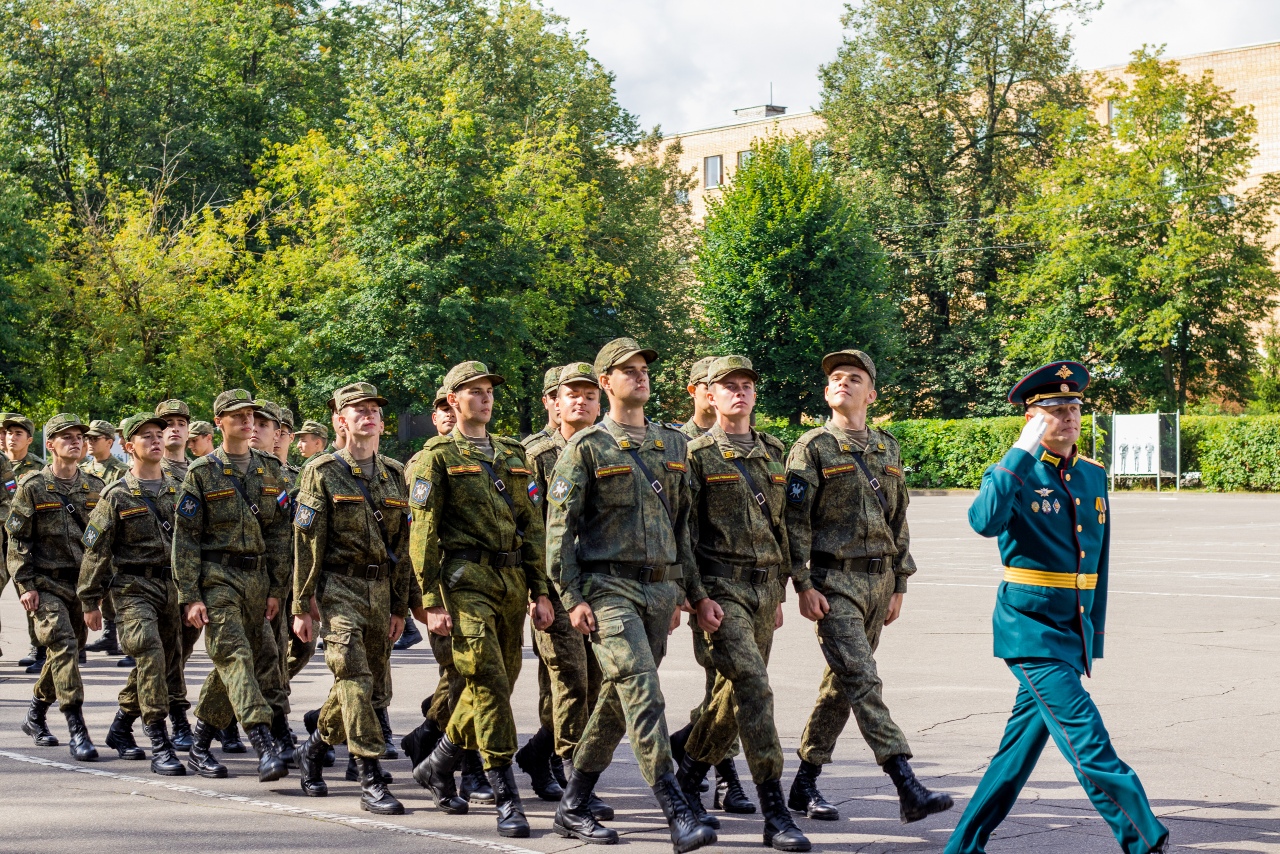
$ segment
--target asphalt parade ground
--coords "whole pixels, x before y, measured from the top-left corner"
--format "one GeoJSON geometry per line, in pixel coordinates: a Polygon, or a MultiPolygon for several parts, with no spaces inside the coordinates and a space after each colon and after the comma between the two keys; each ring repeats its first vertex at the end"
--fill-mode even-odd
{"type": "MultiPolygon", "coordinates": [[[[1280,853],[1280,496],[1121,493],[1115,499],[1106,655],[1087,682],[1122,758],[1137,770],[1159,816],[1171,829],[1172,851],[1280,853]]],[[[492,807],[473,807],[469,816],[444,816],[412,780],[407,759],[386,763],[408,814],[384,820],[358,810],[358,784],[344,781],[345,750],[327,773],[329,798],[303,797],[295,770],[277,783],[258,784],[252,754],[221,758],[231,770],[230,779],[162,778],[150,773],[146,762],[120,760],[103,743],[127,671],[99,653],[84,667],[86,717],[103,760],[86,764],[70,760],[63,716],[51,709],[48,722],[64,746],[38,749],[19,729],[35,680],[15,666],[28,644],[19,603],[10,587],[0,601],[0,852],[222,852],[455,851],[558,852],[583,846],[550,830],[554,805],[536,801],[518,773],[533,834],[526,840],[497,837],[492,807]]],[[[839,822],[798,821],[819,851],[938,852],[998,744],[1016,689],[1015,680],[991,653],[990,613],[1000,572],[995,543],[972,534],[966,520],[969,494],[914,496],[909,516],[918,571],[910,586],[901,620],[885,630],[878,657],[888,705],[912,744],[915,769],[927,785],[956,795],[955,811],[901,826],[894,792],[851,722],[819,783],[841,812],[839,822]]],[[[1051,742],[1012,814],[991,841],[988,851],[1081,854],[1119,849],[1051,742]]],[[[786,755],[785,790],[798,764],[794,753],[817,691],[823,664],[811,624],[800,617],[792,595],[774,647],[771,675],[778,727],[786,755]]],[[[622,849],[642,854],[671,851],[664,821],[625,740],[597,790],[617,810],[622,849]]],[[[421,721],[419,702],[434,688],[437,671],[426,643],[395,655],[392,718],[397,740],[421,721]]],[[[702,692],[703,676],[693,659],[688,628],[675,632],[661,674],[670,729],[682,726],[702,692]]],[[[319,655],[294,683],[292,724],[302,734],[301,714],[321,703],[332,680],[319,655]]],[[[721,815],[718,850],[762,850],[760,817],[721,815]]],[[[537,728],[535,660],[528,649],[514,704],[522,741],[537,728]]],[[[209,666],[200,643],[187,675],[193,699],[209,666]]],[[[754,802],[745,760],[738,766],[754,802]]]]}

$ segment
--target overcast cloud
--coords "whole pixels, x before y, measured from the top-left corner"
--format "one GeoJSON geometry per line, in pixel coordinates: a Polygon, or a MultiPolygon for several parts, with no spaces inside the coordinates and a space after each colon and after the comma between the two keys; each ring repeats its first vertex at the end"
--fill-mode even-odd
{"type": "MultiPolygon", "coordinates": [[[[546,5],[569,19],[570,29],[586,31],[591,53],[616,75],[619,98],[648,127],[659,124],[668,134],[734,122],[733,108],[766,103],[773,85],[773,102],[797,112],[816,107],[820,97],[817,67],[833,58],[841,41],[842,0],[544,0],[546,5]]],[[[1085,69],[1121,64],[1143,43],[1167,44],[1169,55],[1175,56],[1280,40],[1280,3],[1275,0],[1110,0],[1085,25],[1075,24],[1077,63],[1085,69]]]]}

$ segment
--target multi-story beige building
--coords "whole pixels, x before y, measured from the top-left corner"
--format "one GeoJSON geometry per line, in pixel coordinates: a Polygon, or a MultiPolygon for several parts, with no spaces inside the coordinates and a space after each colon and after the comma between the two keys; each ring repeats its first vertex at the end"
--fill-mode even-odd
{"type": "MultiPolygon", "coordinates": [[[[750,152],[752,140],[771,134],[820,134],[827,127],[822,117],[812,111],[787,115],[785,107],[765,105],[735,111],[738,121],[722,126],[672,135],[664,143],[681,142],[680,167],[695,176],[696,182],[690,197],[693,219],[699,223],[704,219],[709,199],[719,194],[750,152]]],[[[1184,74],[1194,79],[1211,70],[1215,83],[1234,93],[1236,103],[1252,105],[1259,127],[1253,140],[1259,151],[1244,186],[1251,186],[1262,175],[1280,170],[1280,41],[1175,58],[1184,74]]],[[[1101,69],[1103,75],[1123,75],[1124,65],[1101,69]]]]}

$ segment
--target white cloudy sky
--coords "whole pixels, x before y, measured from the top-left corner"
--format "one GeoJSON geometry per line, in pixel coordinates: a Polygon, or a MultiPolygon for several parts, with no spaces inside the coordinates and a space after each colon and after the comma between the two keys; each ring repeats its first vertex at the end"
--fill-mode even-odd
{"type": "MultiPolygon", "coordinates": [[[[841,40],[842,0],[543,0],[544,4],[569,19],[570,29],[586,31],[591,52],[616,74],[620,102],[639,116],[644,127],[660,124],[669,133],[733,122],[732,108],[765,103],[772,83],[774,102],[796,112],[818,105],[820,90],[815,70],[834,56],[841,40]]],[[[1075,26],[1078,65],[1087,69],[1123,63],[1141,43],[1166,44],[1172,56],[1280,40],[1280,3],[1275,0],[1108,0],[1087,24],[1075,26]]]]}

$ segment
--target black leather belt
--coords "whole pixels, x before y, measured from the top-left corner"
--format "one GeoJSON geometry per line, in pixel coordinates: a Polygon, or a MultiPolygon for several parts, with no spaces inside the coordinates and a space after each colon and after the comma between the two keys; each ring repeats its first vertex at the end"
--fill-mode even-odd
{"type": "Polygon", "coordinates": [[[219,564],[225,567],[250,571],[265,567],[264,555],[244,555],[234,554],[224,551],[201,551],[201,561],[219,564]]]}
{"type": "Polygon", "coordinates": [[[778,577],[781,567],[777,565],[771,567],[757,568],[730,565],[704,558],[700,558],[700,567],[702,575],[730,579],[736,581],[743,581],[755,584],[761,584],[773,581],[778,577]]]}
{"type": "Polygon", "coordinates": [[[164,566],[118,566],[116,571],[120,574],[149,579],[167,578],[172,576],[172,568],[166,565],[164,566]]]}
{"type": "Polygon", "coordinates": [[[666,566],[645,566],[602,561],[582,564],[582,572],[593,574],[605,574],[613,577],[637,581],[644,583],[653,583],[678,580],[683,577],[682,568],[677,564],[666,566]]]}
{"type": "Polygon", "coordinates": [[[74,583],[78,581],[79,575],[79,568],[75,567],[68,567],[64,568],[38,569],[37,574],[53,581],[68,582],[74,583]]]}
{"type": "Polygon", "coordinates": [[[353,578],[360,578],[371,581],[380,581],[388,576],[388,568],[384,565],[368,564],[364,565],[356,564],[324,564],[323,571],[327,573],[341,575],[353,578]]]}
{"type": "Polygon", "coordinates": [[[504,552],[494,552],[476,547],[462,549],[446,550],[445,555],[445,560],[462,560],[473,563],[494,567],[510,567],[519,566],[523,560],[521,548],[504,552]]]}
{"type": "Polygon", "coordinates": [[[892,558],[888,556],[883,557],[840,559],[831,554],[814,551],[811,555],[811,569],[834,571],[877,573],[892,570],[892,558]]]}

